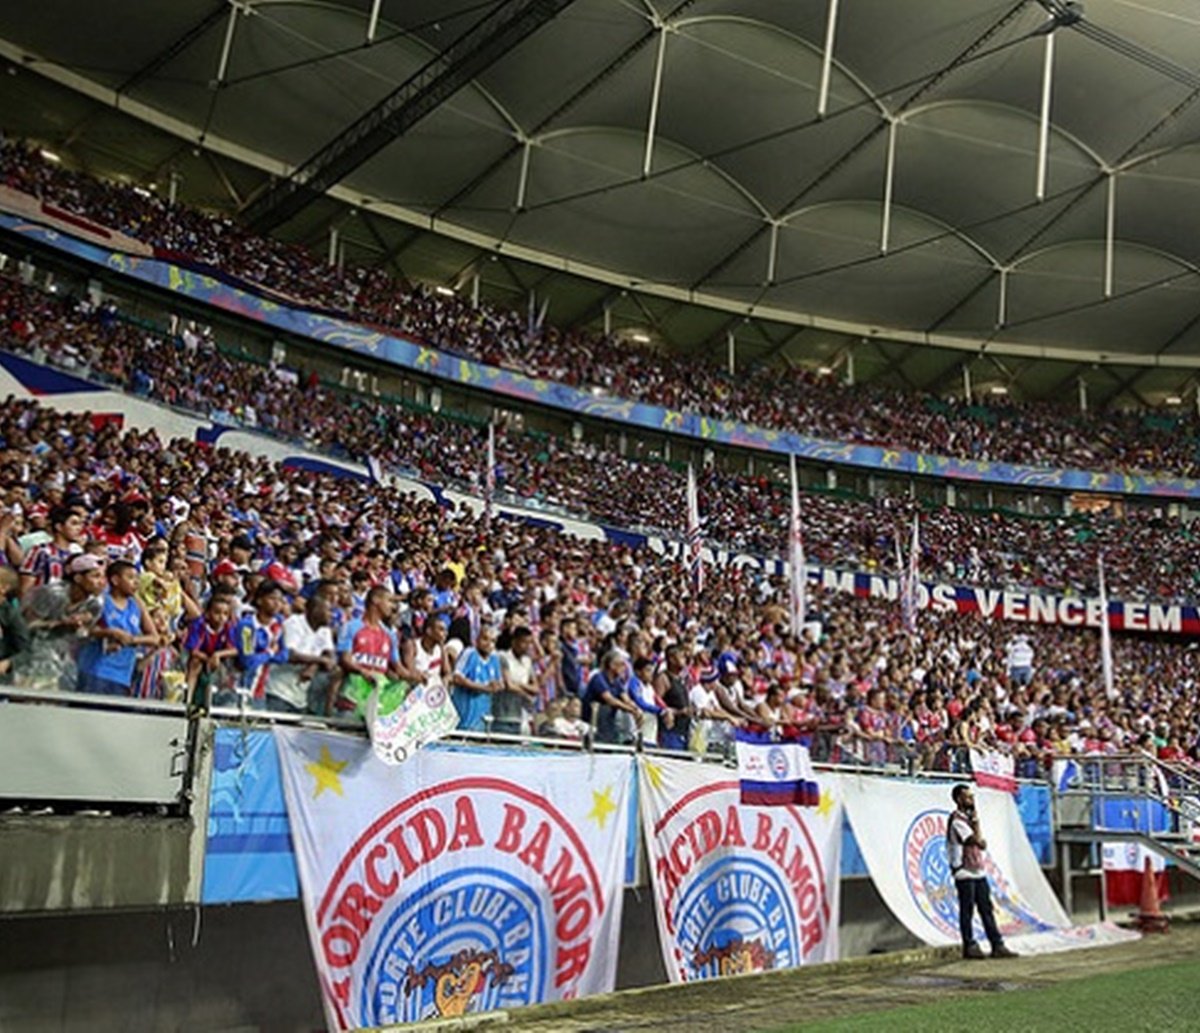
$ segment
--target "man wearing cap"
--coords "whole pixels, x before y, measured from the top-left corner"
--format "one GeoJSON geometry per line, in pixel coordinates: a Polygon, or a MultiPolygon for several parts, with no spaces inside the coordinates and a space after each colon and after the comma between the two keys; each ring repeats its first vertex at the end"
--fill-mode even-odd
{"type": "Polygon", "coordinates": [[[229,558],[235,568],[240,572],[244,572],[250,569],[252,559],[254,552],[254,546],[249,537],[243,534],[238,534],[229,543],[229,558]]]}
{"type": "Polygon", "coordinates": [[[746,689],[741,677],[742,666],[736,652],[726,651],[718,656],[716,664],[717,679],[712,686],[720,707],[730,715],[742,721],[756,721],[756,714],[746,693],[746,689]]]}
{"type": "Polygon", "coordinates": [[[104,560],[95,555],[81,553],[67,560],[64,580],[51,582],[35,587],[24,596],[23,608],[31,633],[31,648],[16,664],[17,673],[23,682],[40,689],[75,690],[77,677],[75,656],[84,637],[99,617],[102,608],[101,597],[105,584],[104,560]]]}
{"type": "Polygon", "coordinates": [[[960,783],[953,788],[952,797],[955,807],[948,823],[946,837],[949,862],[959,901],[959,920],[963,958],[977,959],[985,957],[974,937],[973,913],[977,909],[994,958],[1009,958],[1017,955],[1005,945],[995,921],[985,863],[986,840],[982,837],[972,787],[960,783]]]}
{"type": "Polygon", "coordinates": [[[226,558],[219,561],[214,567],[209,576],[211,590],[210,594],[218,591],[231,595],[235,601],[234,610],[240,610],[245,593],[242,582],[241,573],[230,559],[226,558]]]}

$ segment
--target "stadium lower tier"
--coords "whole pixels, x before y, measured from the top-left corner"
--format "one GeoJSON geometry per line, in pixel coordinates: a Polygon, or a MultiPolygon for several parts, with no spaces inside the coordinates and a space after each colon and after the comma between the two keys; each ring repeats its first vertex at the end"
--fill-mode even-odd
{"type": "MultiPolygon", "coordinates": [[[[1196,703],[1199,654],[1184,637],[1152,632],[1113,635],[1111,689],[1105,679],[1102,636],[1090,628],[995,620],[995,611],[934,607],[916,614],[911,630],[895,601],[838,591],[840,578],[810,586],[805,625],[795,630],[785,577],[739,562],[705,565],[703,585],[657,541],[621,539],[579,524],[588,538],[529,514],[488,513],[478,499],[385,483],[302,454],[285,463],[199,440],[122,427],[110,414],[56,411],[10,398],[0,409],[0,486],[7,506],[0,530],[9,572],[4,667],[17,684],[152,698],[185,696],[200,705],[226,698],[301,712],[353,710],[358,675],[462,678],[465,723],[574,735],[595,718],[612,742],[648,736],[681,750],[710,748],[728,726],[763,719],[763,707],[787,707],[771,718],[820,730],[827,759],[950,769],[967,767],[971,748],[1002,752],[1024,772],[1045,771],[1056,756],[1140,747],[1180,761],[1196,757],[1200,728],[1196,703]],[[763,696],[780,685],[783,698],[763,696]]],[[[269,439],[245,436],[256,448],[276,448],[269,439]]]]}

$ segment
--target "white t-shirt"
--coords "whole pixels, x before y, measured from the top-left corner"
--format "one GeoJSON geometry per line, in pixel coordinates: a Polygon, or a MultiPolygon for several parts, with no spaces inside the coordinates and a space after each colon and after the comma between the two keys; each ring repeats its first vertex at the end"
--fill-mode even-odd
{"type": "Polygon", "coordinates": [[[414,643],[413,659],[418,672],[426,676],[425,686],[443,685],[442,673],[443,663],[443,646],[439,645],[435,646],[433,650],[425,650],[421,638],[417,638],[414,643]]]}
{"type": "Polygon", "coordinates": [[[1028,640],[1021,638],[1010,643],[1008,647],[1008,666],[1010,670],[1031,668],[1033,661],[1033,650],[1028,640]]]}
{"type": "MultiPolygon", "coordinates": [[[[335,646],[331,629],[327,626],[314,631],[304,613],[289,616],[283,623],[283,641],[290,653],[298,653],[308,656],[319,656],[326,653],[335,654],[335,646]]],[[[302,664],[288,662],[284,664],[271,664],[268,671],[266,693],[300,709],[307,709],[308,680],[301,682],[302,664]]]]}
{"type": "MultiPolygon", "coordinates": [[[[689,703],[696,712],[718,709],[720,705],[715,693],[705,685],[699,683],[692,686],[689,692],[689,703]]],[[[693,726],[699,726],[694,734],[704,742],[709,742],[712,734],[712,720],[705,718],[694,718],[692,722],[693,726]]]]}

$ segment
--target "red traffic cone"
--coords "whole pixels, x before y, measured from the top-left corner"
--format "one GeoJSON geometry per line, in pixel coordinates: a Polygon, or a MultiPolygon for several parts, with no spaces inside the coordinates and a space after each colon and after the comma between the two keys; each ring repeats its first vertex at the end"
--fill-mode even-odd
{"type": "Polygon", "coordinates": [[[1150,857],[1145,857],[1139,909],[1136,917],[1137,926],[1141,932],[1167,933],[1169,926],[1169,918],[1162,912],[1158,898],[1157,879],[1150,857]]]}

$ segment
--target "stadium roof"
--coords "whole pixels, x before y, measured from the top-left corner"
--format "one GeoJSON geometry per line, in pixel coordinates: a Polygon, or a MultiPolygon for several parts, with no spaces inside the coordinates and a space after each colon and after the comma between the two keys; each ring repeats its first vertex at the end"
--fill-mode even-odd
{"type": "Polygon", "coordinates": [[[1096,398],[1157,403],[1194,387],[1200,366],[1200,202],[1200,7],[1187,0],[749,0],[181,0],[62,0],[0,6],[0,53],[13,73],[0,78],[4,128],[50,141],[95,171],[160,182],[177,170],[186,198],[242,211],[287,237],[323,247],[333,226],[355,261],[385,260],[407,274],[464,288],[478,271],[488,292],[549,299],[551,322],[598,325],[607,306],[618,325],[644,327],[673,346],[722,356],[733,331],[740,362],[779,359],[834,366],[853,354],[856,375],[950,390],[970,363],[976,382],[1039,398],[1071,392],[1082,375],[1096,398]],[[329,194],[284,202],[278,177],[337,153],[344,165],[329,194]],[[343,145],[362,141],[365,114],[373,146],[350,153],[343,145]]]}

